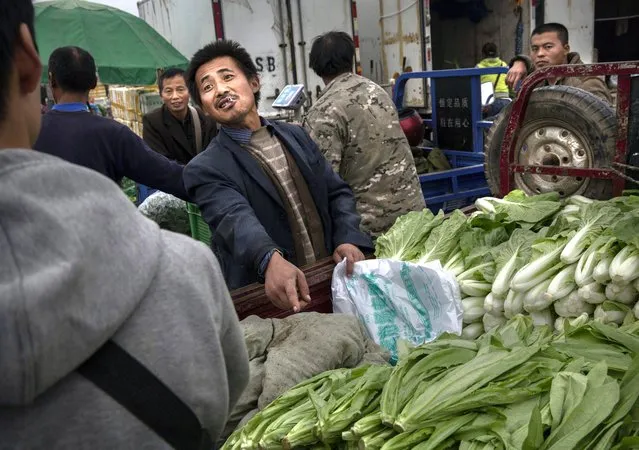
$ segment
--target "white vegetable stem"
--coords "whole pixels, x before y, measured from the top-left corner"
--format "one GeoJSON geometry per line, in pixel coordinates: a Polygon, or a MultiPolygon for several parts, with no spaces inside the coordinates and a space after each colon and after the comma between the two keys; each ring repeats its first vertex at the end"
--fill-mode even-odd
{"type": "Polygon", "coordinates": [[[490,292],[486,297],[484,303],[484,311],[495,316],[504,316],[504,301],[497,298],[490,292]]]}
{"type": "Polygon", "coordinates": [[[530,313],[534,312],[538,312],[548,308],[552,304],[552,300],[548,300],[544,295],[548,289],[549,286],[552,280],[551,279],[547,279],[533,288],[525,295],[524,300],[524,309],[530,313]]]}
{"type": "Polygon", "coordinates": [[[639,294],[635,288],[632,284],[624,285],[608,284],[605,289],[605,295],[607,299],[612,301],[616,301],[623,304],[629,305],[633,305],[637,301],[639,294]]]}
{"type": "Polygon", "coordinates": [[[588,246],[588,234],[592,232],[592,226],[587,225],[582,227],[567,243],[561,253],[561,261],[565,264],[571,264],[577,262],[588,246]]]}
{"type": "Polygon", "coordinates": [[[514,276],[511,283],[511,289],[518,291],[527,291],[538,285],[555,274],[549,272],[558,262],[563,246],[559,246],[558,248],[532,261],[519,270],[514,276]]]}
{"type": "Polygon", "coordinates": [[[593,272],[592,276],[595,281],[599,283],[604,284],[611,280],[609,272],[610,265],[613,259],[613,256],[607,256],[602,258],[596,266],[593,272]]]}
{"type": "Polygon", "coordinates": [[[484,297],[468,297],[463,299],[462,298],[463,320],[463,324],[469,324],[477,322],[481,322],[481,320],[485,312],[484,309],[484,297]]]}
{"type": "Polygon", "coordinates": [[[613,282],[620,284],[626,284],[634,280],[639,277],[639,252],[633,245],[628,245],[621,250],[613,259],[610,265],[610,275],[613,282]]]}
{"type": "Polygon", "coordinates": [[[475,340],[484,333],[484,328],[483,323],[480,322],[471,324],[466,326],[462,329],[461,338],[469,340],[475,340]]]}
{"type": "Polygon", "coordinates": [[[517,269],[517,259],[519,255],[519,251],[521,247],[518,247],[509,259],[498,272],[492,286],[492,293],[502,299],[509,291],[511,281],[517,269]]]}
{"type": "Polygon", "coordinates": [[[519,314],[524,312],[523,304],[524,302],[524,298],[526,294],[522,292],[517,292],[510,290],[507,295],[506,299],[504,302],[504,316],[509,319],[510,319],[519,314]]]}
{"type": "Polygon", "coordinates": [[[546,301],[551,301],[561,299],[567,296],[572,292],[577,289],[574,279],[577,264],[571,264],[563,269],[556,275],[552,279],[547,291],[543,294],[546,301]]]}
{"type": "Polygon", "coordinates": [[[463,280],[459,282],[461,292],[468,296],[475,297],[486,296],[490,291],[492,286],[491,283],[473,280],[463,280]]]}
{"type": "Polygon", "coordinates": [[[579,288],[578,293],[579,298],[583,301],[587,303],[594,304],[600,304],[607,300],[606,298],[604,286],[598,283],[594,282],[579,288]]]}
{"type": "Polygon", "coordinates": [[[530,316],[535,326],[542,326],[547,325],[552,331],[554,326],[554,318],[551,309],[546,309],[544,310],[530,313],[530,316]]]}
{"type": "Polygon", "coordinates": [[[595,320],[599,321],[603,323],[615,323],[621,325],[626,317],[626,313],[623,309],[618,307],[612,302],[608,302],[597,306],[595,310],[594,315],[595,320]]]}
{"type": "Polygon", "coordinates": [[[594,312],[595,306],[585,302],[579,297],[577,289],[571,293],[571,294],[564,298],[555,302],[553,305],[555,311],[559,316],[571,318],[580,316],[582,314],[591,314],[594,312]]]}
{"type": "Polygon", "coordinates": [[[597,257],[597,252],[593,251],[588,251],[582,255],[577,264],[577,267],[575,273],[575,281],[577,285],[581,287],[594,282],[593,273],[596,266],[598,262],[597,257]]]}
{"type": "Polygon", "coordinates": [[[568,199],[568,203],[572,205],[575,205],[580,207],[583,206],[590,204],[594,202],[594,200],[588,198],[580,195],[573,195],[568,199]]]}

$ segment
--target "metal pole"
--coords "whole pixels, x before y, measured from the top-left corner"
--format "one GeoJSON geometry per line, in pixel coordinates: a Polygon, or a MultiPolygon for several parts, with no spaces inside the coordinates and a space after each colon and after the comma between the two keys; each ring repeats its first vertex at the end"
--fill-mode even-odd
{"type": "Polygon", "coordinates": [[[282,62],[284,69],[285,85],[288,85],[288,72],[287,65],[286,37],[284,29],[284,18],[283,13],[282,0],[278,0],[279,28],[280,26],[280,42],[279,47],[281,48],[282,56],[282,62]]]}
{"type": "Polygon", "coordinates": [[[302,18],[301,5],[301,0],[297,0],[297,8],[299,27],[299,37],[300,41],[297,43],[300,47],[300,55],[302,75],[303,82],[306,90],[308,88],[307,69],[305,50],[306,43],[304,39],[304,35],[302,18]]]}
{"type": "Polygon", "coordinates": [[[288,40],[291,50],[291,63],[293,79],[293,83],[296,84],[298,83],[297,72],[297,66],[296,61],[295,48],[293,36],[292,14],[291,7],[291,0],[286,0],[287,18],[287,32],[288,40]]]}

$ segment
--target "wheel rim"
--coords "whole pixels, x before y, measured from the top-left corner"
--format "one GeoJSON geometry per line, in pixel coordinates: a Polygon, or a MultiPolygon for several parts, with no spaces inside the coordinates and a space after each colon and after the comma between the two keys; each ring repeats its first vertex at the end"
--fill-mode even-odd
{"type": "MultiPolygon", "coordinates": [[[[554,120],[550,122],[542,120],[532,122],[523,126],[517,147],[519,151],[516,159],[519,165],[544,165],[560,167],[589,168],[593,167],[594,153],[585,137],[568,124],[554,120]]],[[[580,177],[567,177],[552,175],[522,174],[515,174],[515,183],[517,187],[530,195],[548,192],[557,192],[563,197],[583,193],[588,187],[591,179],[580,177]]]]}

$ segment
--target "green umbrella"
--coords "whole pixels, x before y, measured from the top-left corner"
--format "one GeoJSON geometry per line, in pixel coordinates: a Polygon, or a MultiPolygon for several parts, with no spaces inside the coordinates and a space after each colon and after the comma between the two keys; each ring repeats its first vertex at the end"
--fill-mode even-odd
{"type": "Polygon", "coordinates": [[[186,68],[188,62],[186,58],[148,24],[141,19],[118,9],[99,4],[78,0],[59,0],[35,3],[35,31],[37,43],[44,66],[43,73],[43,82],[47,82],[48,69],[47,64],[49,56],[56,48],[64,46],[78,46],[90,52],[96,61],[100,81],[105,84],[140,85],[148,85],[156,83],[156,70],[161,68],[176,67],[186,68]]]}

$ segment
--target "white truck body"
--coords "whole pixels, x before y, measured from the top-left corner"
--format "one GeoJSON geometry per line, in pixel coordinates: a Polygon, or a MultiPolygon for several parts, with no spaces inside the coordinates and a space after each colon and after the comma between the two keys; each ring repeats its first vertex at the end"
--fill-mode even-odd
{"type": "MultiPolygon", "coordinates": [[[[442,18],[434,9],[430,0],[358,0],[359,10],[367,13],[360,13],[360,27],[362,38],[361,60],[364,74],[380,83],[388,83],[395,73],[401,73],[405,70],[422,71],[474,67],[481,59],[481,48],[486,41],[494,42],[500,50],[502,58],[507,61],[515,55],[516,30],[519,17],[513,12],[513,2],[502,0],[485,0],[486,6],[491,12],[476,24],[466,17],[452,19],[442,18]],[[370,70],[370,60],[374,60],[374,70],[370,70]]],[[[407,85],[404,105],[429,108],[428,93],[428,84],[412,79],[407,85]]],[[[521,19],[523,27],[521,35],[522,50],[527,52],[531,25],[534,21],[534,10],[529,0],[525,0],[522,5],[521,19]]]]}
{"type": "Polygon", "coordinates": [[[330,8],[325,0],[215,0],[143,0],[138,2],[139,16],[153,27],[188,58],[205,45],[219,38],[235,39],[251,54],[261,75],[262,93],[260,112],[268,117],[280,113],[270,106],[285,85],[301,83],[306,86],[311,103],[317,99],[317,94],[325,85],[308,66],[308,56],[313,38],[321,33],[336,30],[353,34],[352,2],[348,0],[330,0],[330,8]],[[214,9],[215,3],[220,9],[222,36],[216,34],[216,24],[220,30],[219,20],[214,9]]]}
{"type": "Polygon", "coordinates": [[[546,1],[544,5],[544,23],[555,22],[561,23],[566,26],[569,32],[569,40],[571,51],[579,53],[582,60],[586,63],[590,63],[595,62],[593,58],[595,21],[595,0],[555,0],[551,1],[546,1]]]}

